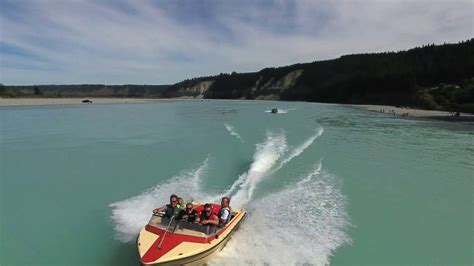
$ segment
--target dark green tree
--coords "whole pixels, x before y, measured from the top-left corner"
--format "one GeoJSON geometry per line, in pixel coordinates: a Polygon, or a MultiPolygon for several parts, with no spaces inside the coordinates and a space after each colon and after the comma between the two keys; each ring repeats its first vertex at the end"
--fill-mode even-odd
{"type": "Polygon", "coordinates": [[[1,83],[0,84],[0,95],[5,95],[6,91],[6,87],[1,83]]]}
{"type": "Polygon", "coordinates": [[[35,85],[34,88],[34,95],[40,96],[44,94],[43,93],[38,86],[35,85]]]}

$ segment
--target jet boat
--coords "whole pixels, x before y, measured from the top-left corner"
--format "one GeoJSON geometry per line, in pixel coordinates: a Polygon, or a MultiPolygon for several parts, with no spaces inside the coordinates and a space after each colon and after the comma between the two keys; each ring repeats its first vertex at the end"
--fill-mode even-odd
{"type": "MultiPolygon", "coordinates": [[[[154,214],[147,225],[141,231],[137,239],[137,245],[141,265],[201,265],[210,259],[222,249],[230,238],[231,234],[235,231],[245,216],[247,212],[240,210],[232,210],[231,219],[225,226],[212,226],[189,223],[185,221],[177,221],[174,217],[168,218],[162,213],[154,214]]],[[[194,206],[198,212],[202,211],[204,204],[195,204],[194,206]]],[[[213,211],[217,214],[220,209],[220,205],[212,204],[213,211]]]]}
{"type": "Polygon", "coordinates": [[[278,113],[278,109],[277,108],[273,108],[272,110],[271,108],[271,113],[278,113]]]}

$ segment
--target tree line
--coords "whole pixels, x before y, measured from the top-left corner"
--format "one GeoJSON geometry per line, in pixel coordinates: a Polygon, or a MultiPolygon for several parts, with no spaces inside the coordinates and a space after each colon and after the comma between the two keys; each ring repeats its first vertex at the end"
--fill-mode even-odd
{"type": "Polygon", "coordinates": [[[243,73],[221,73],[217,75],[187,79],[173,85],[58,85],[14,86],[0,86],[0,96],[7,97],[144,97],[150,98],[167,97],[194,96],[200,93],[182,89],[192,87],[203,81],[213,81],[209,88],[204,94],[204,98],[225,99],[255,99],[262,95],[277,94],[281,100],[291,100],[336,103],[397,105],[443,110],[470,112],[474,114],[474,38],[454,44],[428,45],[404,51],[379,53],[346,55],[332,60],[317,61],[273,68],[266,68],[257,72],[243,73]],[[280,89],[275,87],[276,82],[297,69],[303,72],[289,88],[280,89]]]}
{"type": "Polygon", "coordinates": [[[299,69],[304,71],[292,87],[279,92],[280,99],[287,100],[309,101],[335,103],[366,104],[379,104],[412,106],[430,109],[457,110],[474,112],[474,90],[473,86],[474,68],[474,38],[454,44],[428,45],[411,49],[406,51],[347,55],[332,60],[318,61],[275,68],[266,68],[258,72],[246,73],[235,73],[230,74],[222,73],[218,75],[191,79],[172,85],[163,95],[171,98],[179,95],[180,88],[208,80],[214,81],[204,96],[210,98],[238,99],[236,98],[254,99],[258,96],[276,92],[264,86],[267,82],[280,79],[289,73],[299,69]]]}
{"type": "Polygon", "coordinates": [[[51,98],[72,97],[126,97],[149,98],[158,98],[162,97],[162,93],[171,85],[115,85],[93,84],[65,85],[42,85],[20,86],[7,86],[0,84],[0,96],[5,97],[47,97],[51,98]]]}

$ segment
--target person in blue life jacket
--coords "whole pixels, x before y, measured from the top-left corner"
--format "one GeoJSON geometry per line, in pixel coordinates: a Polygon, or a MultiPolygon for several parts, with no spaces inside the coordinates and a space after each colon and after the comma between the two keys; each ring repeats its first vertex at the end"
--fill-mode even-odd
{"type": "Polygon", "coordinates": [[[170,204],[168,204],[159,208],[154,209],[153,212],[155,214],[159,212],[165,212],[165,216],[168,218],[170,218],[177,215],[181,209],[180,210],[177,206],[178,202],[178,196],[177,196],[174,194],[173,193],[170,197],[170,204]]]}
{"type": "Polygon", "coordinates": [[[220,225],[224,226],[230,221],[231,217],[231,209],[229,205],[230,205],[230,198],[226,197],[223,197],[221,201],[221,208],[218,214],[219,222],[220,225]]]}

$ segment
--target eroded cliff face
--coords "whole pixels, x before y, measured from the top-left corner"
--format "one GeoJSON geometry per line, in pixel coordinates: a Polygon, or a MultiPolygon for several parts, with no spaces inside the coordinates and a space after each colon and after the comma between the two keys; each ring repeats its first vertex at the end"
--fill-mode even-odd
{"type": "Polygon", "coordinates": [[[203,80],[187,81],[180,84],[176,84],[172,91],[167,95],[170,97],[195,98],[215,98],[238,99],[250,99],[279,100],[281,92],[292,88],[296,85],[299,78],[303,72],[302,68],[287,73],[279,77],[269,77],[262,74],[255,73],[255,76],[245,77],[242,76],[238,77],[231,75],[218,76],[215,78],[203,80]]]}
{"type": "Polygon", "coordinates": [[[283,77],[276,80],[272,78],[265,83],[266,84],[261,85],[262,79],[264,77],[260,77],[257,81],[255,85],[252,89],[252,93],[255,99],[260,100],[280,100],[280,93],[286,90],[295,86],[298,79],[304,71],[300,69],[290,72],[283,77]]]}
{"type": "Polygon", "coordinates": [[[263,86],[266,88],[268,88],[281,91],[285,90],[294,86],[299,78],[303,72],[303,70],[296,70],[289,73],[282,78],[272,83],[266,82],[268,83],[263,86]]]}
{"type": "Polygon", "coordinates": [[[209,80],[207,81],[203,81],[199,82],[192,86],[190,86],[182,87],[178,89],[178,93],[180,97],[186,97],[203,98],[203,96],[209,88],[214,82],[214,80],[209,80]]]}

